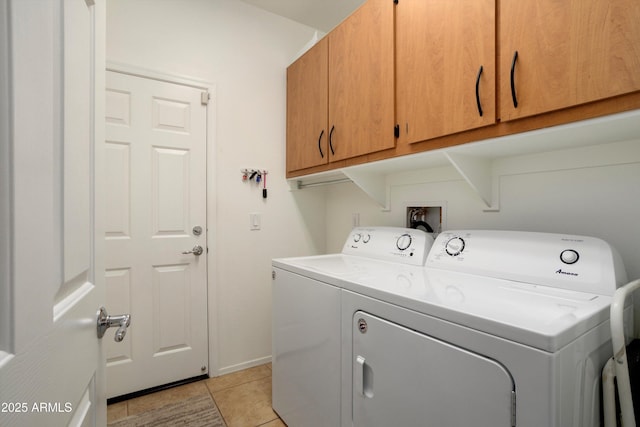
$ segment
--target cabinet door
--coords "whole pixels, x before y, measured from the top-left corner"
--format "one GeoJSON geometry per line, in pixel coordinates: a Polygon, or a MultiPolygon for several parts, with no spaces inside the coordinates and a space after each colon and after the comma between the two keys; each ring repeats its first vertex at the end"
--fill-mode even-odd
{"type": "Polygon", "coordinates": [[[499,10],[500,116],[503,121],[555,110],[640,90],[640,2],[636,0],[506,0],[501,2],[499,10]],[[513,97],[511,87],[512,73],[514,86],[513,97]],[[514,65],[515,51],[518,56],[514,65]],[[514,95],[518,106],[514,106],[514,95]]]}
{"type": "Polygon", "coordinates": [[[339,160],[395,147],[394,127],[395,123],[394,110],[394,53],[393,2],[389,0],[369,0],[328,35],[329,41],[329,129],[331,145],[330,150],[332,160],[339,160]]]}
{"type": "Polygon", "coordinates": [[[400,143],[412,143],[496,123],[495,122],[495,0],[466,1],[462,0],[443,1],[439,0],[404,0],[398,4],[396,12],[397,111],[400,128],[400,143]]]}
{"type": "Polygon", "coordinates": [[[328,112],[328,42],[326,38],[321,40],[300,58],[288,67],[287,74],[287,171],[293,171],[320,165],[327,163],[328,159],[328,136],[327,132],[328,112]]]}

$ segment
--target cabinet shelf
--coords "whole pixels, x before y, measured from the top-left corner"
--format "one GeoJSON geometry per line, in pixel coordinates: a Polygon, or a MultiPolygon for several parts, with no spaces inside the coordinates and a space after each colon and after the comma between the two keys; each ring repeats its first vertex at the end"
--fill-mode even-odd
{"type": "MultiPolygon", "coordinates": [[[[499,210],[500,193],[497,183],[499,177],[494,167],[495,160],[539,153],[552,152],[617,142],[631,141],[640,139],[640,109],[632,111],[506,136],[440,149],[402,156],[290,179],[290,184],[293,189],[303,188],[309,185],[335,184],[340,182],[351,181],[362,190],[385,210],[390,210],[390,190],[389,177],[395,174],[428,170],[451,165],[470,186],[486,206],[486,211],[499,210]]],[[[556,169],[569,169],[573,163],[568,159],[559,159],[556,169]]]]}

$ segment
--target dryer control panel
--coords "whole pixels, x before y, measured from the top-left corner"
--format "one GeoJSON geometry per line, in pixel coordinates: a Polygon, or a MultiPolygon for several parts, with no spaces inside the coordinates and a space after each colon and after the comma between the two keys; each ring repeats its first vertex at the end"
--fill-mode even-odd
{"type": "Polygon", "coordinates": [[[343,247],[342,254],[354,255],[412,265],[424,265],[427,255],[433,243],[432,235],[421,230],[415,229],[395,227],[356,227],[350,233],[343,247]]]}
{"type": "Polygon", "coordinates": [[[471,230],[443,231],[434,242],[425,266],[455,271],[548,286],[565,289],[611,296],[616,288],[626,282],[627,277],[619,254],[605,241],[593,237],[545,233],[509,231],[471,230]]]}

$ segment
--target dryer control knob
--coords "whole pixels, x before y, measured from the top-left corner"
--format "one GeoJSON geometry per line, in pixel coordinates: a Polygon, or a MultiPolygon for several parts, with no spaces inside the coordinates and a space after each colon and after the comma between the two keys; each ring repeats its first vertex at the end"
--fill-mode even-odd
{"type": "Polygon", "coordinates": [[[452,256],[456,256],[462,253],[465,247],[465,242],[462,238],[458,237],[454,237],[447,241],[445,246],[445,250],[448,255],[452,256]]]}
{"type": "Polygon", "coordinates": [[[579,255],[577,251],[570,249],[561,252],[560,257],[561,261],[566,264],[573,264],[577,262],[579,258],[579,255]]]}
{"type": "Polygon", "coordinates": [[[357,243],[358,242],[361,240],[362,235],[360,233],[356,233],[353,237],[353,241],[357,243]]]}
{"type": "Polygon", "coordinates": [[[412,240],[411,236],[408,234],[404,234],[399,237],[398,238],[396,243],[397,247],[400,251],[403,251],[410,247],[412,240]]]}

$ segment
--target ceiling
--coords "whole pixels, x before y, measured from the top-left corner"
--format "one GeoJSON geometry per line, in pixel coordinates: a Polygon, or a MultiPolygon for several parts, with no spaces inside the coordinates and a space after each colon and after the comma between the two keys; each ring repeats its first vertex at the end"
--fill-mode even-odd
{"type": "Polygon", "coordinates": [[[246,3],[250,4],[262,9],[287,18],[327,33],[353,12],[358,7],[366,0],[240,0],[246,3]]]}

